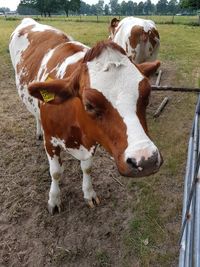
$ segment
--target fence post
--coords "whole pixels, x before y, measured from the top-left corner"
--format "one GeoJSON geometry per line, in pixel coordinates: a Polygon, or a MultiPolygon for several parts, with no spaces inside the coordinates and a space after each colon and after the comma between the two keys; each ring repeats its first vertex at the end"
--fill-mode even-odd
{"type": "Polygon", "coordinates": [[[199,27],[200,25],[200,10],[197,10],[198,21],[199,27]]]}

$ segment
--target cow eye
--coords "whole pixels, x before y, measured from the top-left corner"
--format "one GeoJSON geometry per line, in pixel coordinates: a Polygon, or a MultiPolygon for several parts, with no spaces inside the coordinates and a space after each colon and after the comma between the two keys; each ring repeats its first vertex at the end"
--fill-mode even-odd
{"type": "Polygon", "coordinates": [[[88,102],[88,103],[85,104],[85,108],[87,112],[88,111],[91,112],[95,110],[95,108],[92,104],[88,102]]]}
{"type": "Polygon", "coordinates": [[[85,104],[85,110],[93,117],[100,119],[102,118],[102,111],[97,107],[96,107],[92,104],[88,102],[85,104]]]}

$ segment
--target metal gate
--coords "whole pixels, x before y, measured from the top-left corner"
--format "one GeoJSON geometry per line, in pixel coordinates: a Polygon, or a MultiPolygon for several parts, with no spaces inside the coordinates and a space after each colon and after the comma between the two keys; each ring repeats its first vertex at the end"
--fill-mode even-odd
{"type": "Polygon", "coordinates": [[[182,224],[180,242],[179,267],[200,267],[200,126],[200,95],[199,95],[195,113],[193,121],[192,128],[189,140],[188,150],[185,179],[184,184],[183,208],[182,215],[182,224]]]}

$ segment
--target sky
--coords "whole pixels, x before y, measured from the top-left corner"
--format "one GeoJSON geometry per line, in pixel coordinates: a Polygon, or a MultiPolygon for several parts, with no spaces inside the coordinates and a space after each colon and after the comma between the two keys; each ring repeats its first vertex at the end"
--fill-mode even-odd
{"type": "MultiPolygon", "coordinates": [[[[0,0],[0,7],[6,7],[11,8],[9,9],[13,11],[16,10],[17,7],[20,1],[21,0],[0,0]]],[[[99,1],[97,0],[82,0],[88,4],[95,4],[99,1]]],[[[107,4],[109,3],[109,0],[104,0],[104,3],[107,4]]],[[[138,3],[142,0],[133,0],[133,2],[136,2],[138,3]]],[[[152,3],[156,3],[158,1],[156,0],[152,0],[152,3]]],[[[120,3],[124,0],[118,0],[119,4],[120,3]]],[[[129,0],[125,0],[126,2],[129,0]]]]}

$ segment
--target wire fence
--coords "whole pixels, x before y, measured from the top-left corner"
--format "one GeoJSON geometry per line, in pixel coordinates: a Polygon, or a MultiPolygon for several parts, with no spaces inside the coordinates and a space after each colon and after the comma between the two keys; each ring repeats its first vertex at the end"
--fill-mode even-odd
{"type": "Polygon", "coordinates": [[[200,267],[200,129],[199,125],[200,121],[200,93],[198,99],[194,116],[192,128],[189,140],[186,170],[184,185],[183,209],[182,214],[182,224],[180,242],[179,267],[200,267]]]}
{"type": "MultiPolygon", "coordinates": [[[[54,21],[73,22],[104,23],[109,24],[112,19],[112,18],[116,17],[120,19],[122,19],[126,16],[115,15],[101,16],[103,15],[97,16],[99,15],[83,15],[85,14],[72,16],[67,17],[62,15],[53,15],[50,17],[42,17],[38,15],[20,15],[16,14],[14,15],[8,15],[4,16],[4,15],[0,16],[0,20],[20,20],[24,17],[30,16],[39,21],[54,21]]],[[[199,15],[187,16],[182,16],[170,15],[166,16],[162,15],[155,15],[150,16],[144,15],[142,16],[136,16],[144,19],[148,19],[152,20],[157,24],[175,24],[186,25],[199,26],[200,24],[200,17],[199,15]]]]}

